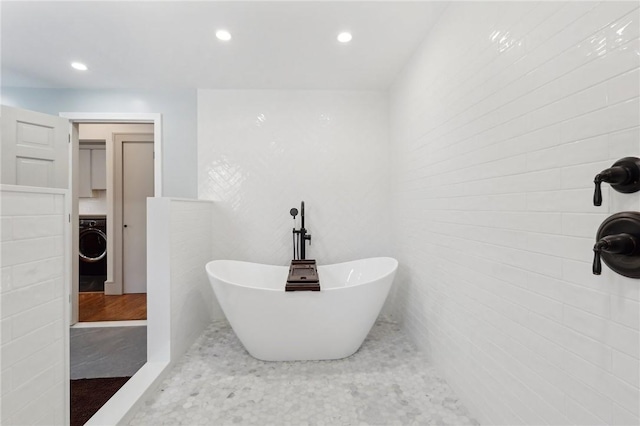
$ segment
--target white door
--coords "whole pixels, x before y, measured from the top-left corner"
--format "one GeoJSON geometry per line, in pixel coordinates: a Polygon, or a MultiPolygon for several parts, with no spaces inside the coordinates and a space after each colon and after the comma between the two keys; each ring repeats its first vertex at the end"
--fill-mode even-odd
{"type": "Polygon", "coordinates": [[[69,131],[69,121],[65,118],[9,107],[3,105],[1,109],[2,131],[2,166],[1,183],[5,184],[44,187],[68,188],[69,176],[68,166],[69,156],[68,144],[70,140],[69,131]]]}
{"type": "Polygon", "coordinates": [[[153,142],[137,142],[124,140],[122,144],[122,196],[123,207],[122,211],[123,227],[123,293],[145,293],[147,280],[146,275],[146,211],[147,197],[154,197],[154,171],[153,142]]]}

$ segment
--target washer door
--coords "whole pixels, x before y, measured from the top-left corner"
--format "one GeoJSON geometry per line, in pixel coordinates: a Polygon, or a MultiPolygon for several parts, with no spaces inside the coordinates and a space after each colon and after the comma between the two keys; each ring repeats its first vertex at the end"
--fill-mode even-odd
{"type": "Polygon", "coordinates": [[[106,256],[107,246],[107,242],[105,233],[98,229],[94,228],[89,228],[80,232],[79,239],[79,255],[81,260],[88,263],[92,263],[100,261],[106,256]]]}

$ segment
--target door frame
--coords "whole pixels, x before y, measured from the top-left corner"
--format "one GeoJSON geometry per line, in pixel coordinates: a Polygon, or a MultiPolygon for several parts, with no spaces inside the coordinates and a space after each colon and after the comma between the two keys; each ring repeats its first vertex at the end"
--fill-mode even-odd
{"type": "MultiPolygon", "coordinates": [[[[69,237],[71,242],[77,240],[79,219],[77,201],[77,195],[78,187],[77,183],[78,165],[78,151],[79,147],[78,124],[83,123],[124,123],[128,124],[137,123],[152,123],[154,130],[153,144],[154,148],[154,197],[162,197],[162,114],[158,113],[98,113],[76,112],[60,112],[58,116],[66,118],[70,121],[70,134],[72,135],[69,146],[69,183],[70,195],[67,202],[67,207],[70,214],[70,220],[71,224],[69,237]]],[[[70,326],[78,323],[79,274],[77,261],[78,255],[78,244],[71,244],[68,251],[70,261],[71,281],[70,302],[71,306],[70,313],[70,326]]]]}

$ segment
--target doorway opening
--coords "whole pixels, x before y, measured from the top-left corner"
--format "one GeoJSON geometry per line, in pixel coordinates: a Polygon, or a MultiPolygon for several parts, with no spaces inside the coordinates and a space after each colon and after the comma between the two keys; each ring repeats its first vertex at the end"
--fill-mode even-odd
{"type": "MultiPolygon", "coordinates": [[[[84,225],[105,225],[106,242],[99,239],[101,235],[95,231],[85,235],[87,244],[93,244],[94,255],[101,255],[100,246],[106,246],[106,254],[100,261],[106,259],[107,277],[104,281],[104,291],[98,283],[98,295],[89,296],[90,292],[80,292],[80,261],[79,244],[71,244],[71,309],[70,322],[72,326],[80,321],[80,296],[90,300],[89,309],[96,310],[107,309],[124,312],[141,312],[146,303],[146,281],[132,290],[123,285],[122,270],[123,263],[122,235],[126,224],[122,222],[122,149],[128,142],[147,143],[151,157],[143,162],[151,167],[146,176],[152,175],[152,181],[146,184],[147,193],[143,201],[137,201],[138,206],[146,206],[146,196],[162,196],[161,163],[161,114],[117,113],[60,113],[62,117],[69,119],[71,123],[70,172],[69,176],[71,192],[69,209],[72,226],[71,241],[80,241],[80,216],[91,219],[104,218],[101,222],[89,223],[84,225]],[[112,295],[125,296],[120,298],[105,298],[112,295]],[[94,163],[97,171],[92,175],[94,163]],[[85,172],[89,167],[89,178],[85,172]],[[101,180],[103,175],[106,183],[101,180]],[[80,178],[81,172],[85,178],[80,178]]],[[[132,234],[146,245],[146,225],[141,235],[135,233],[141,229],[139,224],[132,234]]],[[[146,257],[143,266],[136,270],[144,270],[137,279],[146,280],[146,257]]],[[[110,318],[93,316],[105,326],[110,318]]],[[[103,269],[88,271],[98,276],[103,269]]],[[[91,289],[96,287],[87,286],[82,289],[91,289]]],[[[99,277],[98,282],[104,278],[99,277]]]]}
{"type": "Polygon", "coordinates": [[[78,173],[73,177],[77,182],[78,191],[77,195],[79,223],[78,250],[79,257],[78,322],[146,320],[146,198],[154,196],[154,139],[152,123],[78,123],[78,173]]]}
{"type": "Polygon", "coordinates": [[[76,176],[78,191],[79,235],[78,239],[79,261],[78,318],[80,322],[146,320],[146,198],[154,196],[154,136],[152,123],[87,123],[78,123],[78,172],[76,176]]]}
{"type": "MultiPolygon", "coordinates": [[[[160,114],[100,114],[60,113],[71,122],[70,170],[69,177],[71,192],[69,208],[71,225],[70,273],[71,277],[70,356],[68,367],[71,389],[70,398],[73,421],[77,408],[86,411],[86,404],[77,402],[83,400],[82,389],[93,395],[93,389],[105,380],[118,381],[106,399],[148,362],[146,256],[146,211],[147,197],[161,196],[161,131],[160,114]],[[129,246],[134,245],[133,253],[129,246]]],[[[105,401],[101,401],[89,412],[83,412],[84,417],[92,415],[105,401]]]]}

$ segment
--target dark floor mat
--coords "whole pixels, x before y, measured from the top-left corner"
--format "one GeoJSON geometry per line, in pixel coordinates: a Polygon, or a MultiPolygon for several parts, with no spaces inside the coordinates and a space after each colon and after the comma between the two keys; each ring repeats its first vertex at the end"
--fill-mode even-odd
{"type": "Polygon", "coordinates": [[[116,378],[103,378],[87,379],[71,380],[71,401],[70,426],[82,426],[128,381],[130,377],[118,377],[116,378]]]}

